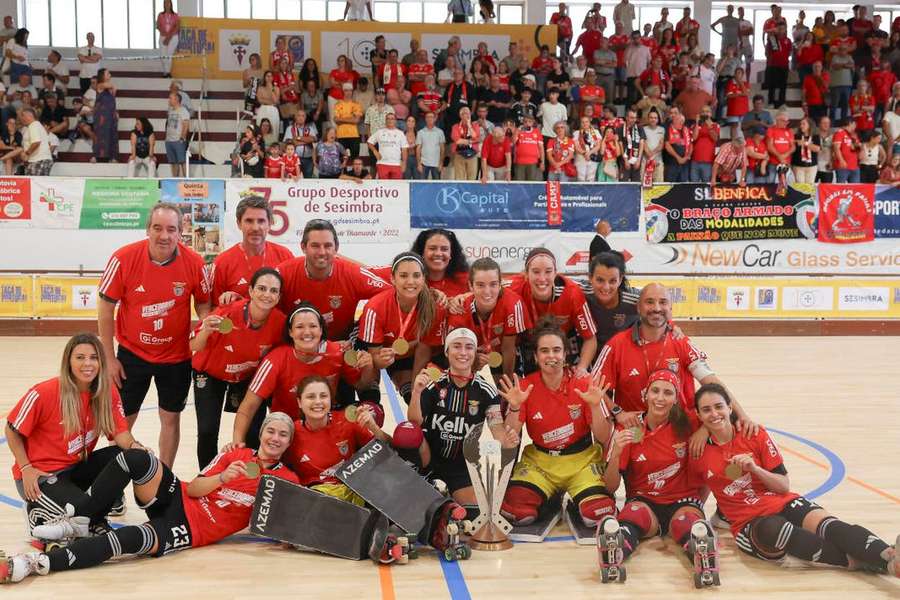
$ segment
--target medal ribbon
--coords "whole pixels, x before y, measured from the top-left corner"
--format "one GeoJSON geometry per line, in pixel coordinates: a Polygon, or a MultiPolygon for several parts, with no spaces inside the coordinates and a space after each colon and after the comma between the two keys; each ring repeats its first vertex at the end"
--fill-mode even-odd
{"type": "Polygon", "coordinates": [[[397,335],[397,339],[403,338],[406,331],[412,318],[416,315],[418,306],[417,307],[417,303],[410,312],[405,318],[402,317],[403,311],[400,306],[399,299],[397,299],[395,294],[395,299],[397,303],[398,312],[401,316],[402,320],[401,326],[399,330],[397,335]]]}

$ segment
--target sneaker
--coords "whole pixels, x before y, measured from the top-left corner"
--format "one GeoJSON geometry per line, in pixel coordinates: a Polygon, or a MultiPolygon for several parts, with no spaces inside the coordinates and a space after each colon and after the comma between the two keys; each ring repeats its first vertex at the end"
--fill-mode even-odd
{"type": "Polygon", "coordinates": [[[0,582],[5,583],[17,583],[21,581],[26,577],[30,575],[45,575],[49,573],[49,559],[45,554],[39,553],[27,553],[16,555],[10,558],[0,559],[0,582]]]}
{"type": "Polygon", "coordinates": [[[52,541],[85,537],[90,537],[90,521],[89,517],[83,516],[65,516],[53,522],[35,526],[32,531],[33,537],[43,540],[52,541]]]}
{"type": "Polygon", "coordinates": [[[125,515],[127,511],[127,508],[124,495],[122,495],[113,505],[109,512],[109,517],[120,517],[125,515]]]}

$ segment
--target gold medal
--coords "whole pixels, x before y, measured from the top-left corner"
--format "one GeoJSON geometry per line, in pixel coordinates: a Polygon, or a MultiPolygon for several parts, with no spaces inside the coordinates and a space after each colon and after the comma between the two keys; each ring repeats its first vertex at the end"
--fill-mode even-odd
{"type": "Polygon", "coordinates": [[[441,378],[442,372],[439,368],[435,367],[428,367],[425,372],[431,380],[436,382],[441,378]]]}
{"type": "Polygon", "coordinates": [[[353,349],[349,349],[344,352],[343,357],[344,362],[349,366],[356,367],[358,363],[359,355],[357,351],[353,349]]]}
{"type": "Polygon", "coordinates": [[[503,361],[503,357],[501,353],[495,351],[491,351],[488,356],[488,364],[490,368],[494,369],[498,368],[502,365],[503,361]]]}
{"type": "Polygon", "coordinates": [[[395,354],[402,356],[408,353],[410,348],[409,342],[403,338],[397,338],[392,344],[392,348],[395,354]]]}
{"type": "Polygon", "coordinates": [[[644,432],[642,427],[635,426],[630,429],[632,433],[632,443],[639,443],[643,440],[644,432]]]}
{"type": "Polygon", "coordinates": [[[218,332],[222,334],[229,334],[233,330],[234,326],[233,321],[229,318],[226,317],[221,320],[218,325],[218,332]]]}
{"type": "Polygon", "coordinates": [[[245,470],[248,478],[253,479],[257,479],[260,475],[261,469],[259,463],[255,462],[248,462],[245,466],[245,470]]]}
{"type": "Polygon", "coordinates": [[[739,465],[734,463],[730,463],[725,470],[725,476],[731,480],[735,480],[739,478],[743,475],[743,469],[739,465]]]}
{"type": "Polygon", "coordinates": [[[344,410],[344,415],[345,419],[349,422],[356,422],[358,417],[358,405],[348,405],[344,410]]]}

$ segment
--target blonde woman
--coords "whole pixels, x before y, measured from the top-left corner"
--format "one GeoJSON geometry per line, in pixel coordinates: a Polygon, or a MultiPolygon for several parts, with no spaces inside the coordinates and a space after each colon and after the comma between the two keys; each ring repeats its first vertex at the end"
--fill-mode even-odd
{"type": "Polygon", "coordinates": [[[593,125],[589,117],[583,116],[580,120],[580,129],[574,133],[575,149],[576,149],[575,164],[578,182],[591,182],[595,181],[601,148],[601,134],[593,125]]]}
{"type": "MultiPolygon", "coordinates": [[[[85,515],[90,496],[87,492],[102,469],[125,449],[142,447],[132,436],[123,412],[120,396],[109,375],[106,357],[99,339],[91,333],[81,333],[72,337],[65,346],[59,375],[35,385],[20,399],[6,417],[5,435],[14,458],[13,475],[18,493],[25,501],[29,532],[38,525],[53,521],[65,515],[66,504],[72,505],[76,515],[85,515]],[[115,445],[93,451],[100,436],[114,441],[115,445]]],[[[102,526],[113,503],[109,503],[90,524],[102,526]]]]}

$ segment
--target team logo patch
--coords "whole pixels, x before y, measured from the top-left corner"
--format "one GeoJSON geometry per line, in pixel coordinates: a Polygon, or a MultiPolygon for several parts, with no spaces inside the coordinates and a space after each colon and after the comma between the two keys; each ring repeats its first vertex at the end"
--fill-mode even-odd
{"type": "Polygon", "coordinates": [[[329,305],[332,309],[336,309],[340,307],[342,303],[342,296],[339,295],[335,296],[329,296],[329,305]]]}
{"type": "Polygon", "coordinates": [[[337,446],[339,451],[342,456],[347,456],[349,453],[349,444],[347,440],[343,440],[339,442],[338,441],[337,446]]]}
{"type": "Polygon", "coordinates": [[[195,375],[195,384],[198,389],[202,389],[206,387],[207,381],[207,376],[202,374],[195,375]]]}
{"type": "Polygon", "coordinates": [[[477,416],[479,407],[479,402],[476,400],[470,400],[467,402],[468,406],[468,411],[469,415],[473,416],[477,416]]]}
{"type": "Polygon", "coordinates": [[[682,442],[681,443],[677,443],[673,445],[675,451],[676,457],[680,458],[684,458],[686,454],[686,443],[682,442]]]}
{"type": "Polygon", "coordinates": [[[186,286],[186,282],[179,282],[175,281],[177,282],[173,282],[173,292],[175,296],[179,297],[183,295],[185,291],[186,286]]]}
{"type": "Polygon", "coordinates": [[[613,315],[613,322],[614,326],[618,329],[623,328],[626,320],[626,315],[622,313],[617,313],[613,315]]]}
{"type": "Polygon", "coordinates": [[[504,329],[504,325],[501,323],[502,324],[498,324],[494,325],[493,330],[495,334],[502,334],[504,329]]]}
{"type": "Polygon", "coordinates": [[[582,413],[581,405],[568,405],[569,412],[571,419],[576,420],[580,418],[582,413]]]}
{"type": "Polygon", "coordinates": [[[667,364],[666,368],[672,372],[677,374],[679,371],[679,364],[680,362],[678,358],[668,358],[666,360],[667,364]]]}

